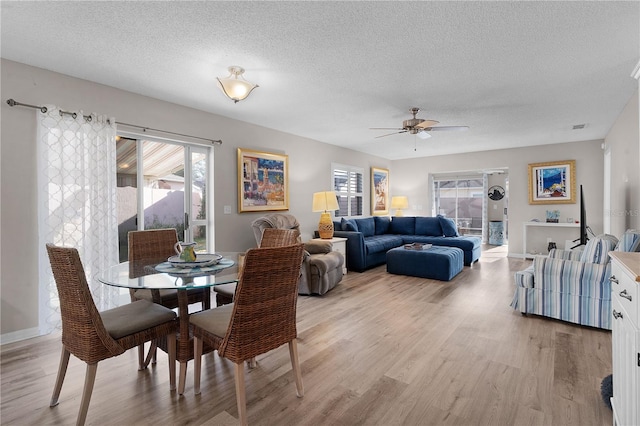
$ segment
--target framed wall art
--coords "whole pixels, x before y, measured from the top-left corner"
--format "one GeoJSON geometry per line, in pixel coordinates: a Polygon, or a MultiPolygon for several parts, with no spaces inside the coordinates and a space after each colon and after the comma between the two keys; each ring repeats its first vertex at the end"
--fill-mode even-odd
{"type": "Polygon", "coordinates": [[[372,215],[389,215],[389,210],[390,199],[389,194],[389,170],[385,169],[372,167],[371,170],[371,211],[372,215]]]}
{"type": "Polygon", "coordinates": [[[528,174],[529,180],[529,204],[563,204],[576,203],[575,168],[575,160],[566,160],[564,161],[546,162],[529,164],[528,174]]]}
{"type": "Polygon", "coordinates": [[[238,212],[272,211],[289,210],[288,179],[288,155],[254,151],[238,148],[238,212]]]}

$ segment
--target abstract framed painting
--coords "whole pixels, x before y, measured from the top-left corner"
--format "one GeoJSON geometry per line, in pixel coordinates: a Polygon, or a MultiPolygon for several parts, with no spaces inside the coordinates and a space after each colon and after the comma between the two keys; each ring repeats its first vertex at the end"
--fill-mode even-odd
{"type": "Polygon", "coordinates": [[[390,201],[389,194],[389,170],[385,169],[372,167],[371,170],[371,212],[373,216],[389,215],[389,205],[390,201]]]}
{"type": "Polygon", "coordinates": [[[563,161],[547,162],[529,164],[528,174],[529,180],[529,204],[565,204],[576,203],[575,164],[575,160],[567,160],[563,161]]]}
{"type": "Polygon", "coordinates": [[[269,153],[238,148],[237,154],[238,160],[238,212],[245,212],[268,211],[289,210],[288,182],[288,155],[269,153]]]}

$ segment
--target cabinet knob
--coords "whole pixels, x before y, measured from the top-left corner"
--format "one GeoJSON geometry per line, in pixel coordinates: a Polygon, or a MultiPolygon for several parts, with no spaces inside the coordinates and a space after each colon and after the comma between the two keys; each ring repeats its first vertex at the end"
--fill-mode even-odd
{"type": "Polygon", "coordinates": [[[620,296],[630,301],[632,301],[632,296],[628,294],[626,289],[625,289],[619,293],[620,296]]]}
{"type": "Polygon", "coordinates": [[[617,310],[613,310],[613,315],[614,319],[623,318],[623,314],[620,312],[615,311],[617,310]]]}
{"type": "Polygon", "coordinates": [[[619,284],[619,282],[617,278],[616,279],[615,275],[612,275],[609,279],[609,281],[615,283],[615,284],[619,284]]]}

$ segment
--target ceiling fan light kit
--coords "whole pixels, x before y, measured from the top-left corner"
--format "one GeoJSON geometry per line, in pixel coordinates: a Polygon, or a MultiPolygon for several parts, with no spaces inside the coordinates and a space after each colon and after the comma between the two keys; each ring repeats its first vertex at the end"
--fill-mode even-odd
{"type": "Polygon", "coordinates": [[[403,121],[402,128],[394,129],[396,128],[370,128],[374,130],[380,130],[384,129],[391,130],[399,130],[396,132],[375,137],[378,138],[384,137],[400,133],[407,133],[417,135],[422,139],[429,139],[431,136],[428,132],[436,130],[439,131],[443,130],[454,131],[467,130],[469,126],[435,126],[440,123],[435,120],[421,119],[416,117],[421,108],[413,107],[409,111],[414,117],[403,121]]]}

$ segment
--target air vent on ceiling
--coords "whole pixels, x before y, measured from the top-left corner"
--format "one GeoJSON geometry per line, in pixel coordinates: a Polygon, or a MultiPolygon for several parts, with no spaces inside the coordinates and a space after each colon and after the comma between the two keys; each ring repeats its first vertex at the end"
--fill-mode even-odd
{"type": "Polygon", "coordinates": [[[573,125],[572,129],[574,130],[583,129],[586,127],[586,124],[575,124],[577,125],[573,125]]]}

